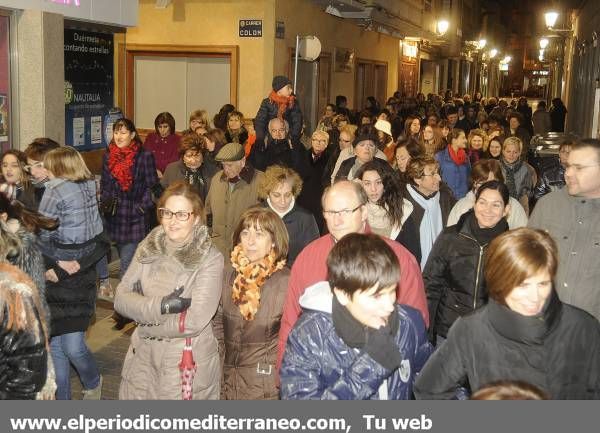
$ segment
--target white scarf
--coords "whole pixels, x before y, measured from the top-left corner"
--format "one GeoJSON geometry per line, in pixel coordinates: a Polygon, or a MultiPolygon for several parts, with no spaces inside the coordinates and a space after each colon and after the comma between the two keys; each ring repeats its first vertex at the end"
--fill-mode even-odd
{"type": "Polygon", "coordinates": [[[420,232],[421,260],[421,269],[424,268],[433,245],[437,237],[443,229],[443,224],[440,203],[440,193],[438,192],[432,197],[428,199],[424,198],[420,193],[416,191],[412,185],[408,185],[407,190],[412,197],[424,210],[424,214],[419,228],[420,232]]]}
{"type": "Polygon", "coordinates": [[[295,204],[295,198],[292,198],[290,205],[287,210],[282,213],[275,209],[271,202],[269,197],[267,197],[267,202],[271,210],[273,210],[281,219],[292,210],[295,204]]]}

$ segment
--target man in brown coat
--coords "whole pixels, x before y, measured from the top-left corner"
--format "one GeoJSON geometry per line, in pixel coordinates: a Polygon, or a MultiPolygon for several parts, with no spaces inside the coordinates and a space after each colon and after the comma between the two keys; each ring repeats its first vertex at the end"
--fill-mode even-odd
{"type": "Polygon", "coordinates": [[[212,221],[212,235],[214,244],[224,256],[228,257],[233,247],[232,242],[233,232],[241,215],[248,207],[258,204],[258,186],[264,174],[247,164],[243,147],[237,143],[229,143],[222,148],[214,159],[222,163],[223,169],[216,173],[212,180],[206,200],[206,214],[211,216],[207,217],[208,222],[212,221]]]}

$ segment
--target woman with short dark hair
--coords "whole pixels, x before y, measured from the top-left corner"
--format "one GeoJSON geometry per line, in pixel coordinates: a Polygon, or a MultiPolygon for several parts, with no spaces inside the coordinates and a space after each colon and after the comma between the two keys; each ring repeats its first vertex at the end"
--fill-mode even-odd
{"type": "Polygon", "coordinates": [[[233,400],[246,399],[250,400],[279,399],[276,365],[278,335],[290,270],[285,266],[288,249],[288,233],[281,219],[271,209],[255,207],[243,212],[233,237],[234,248],[230,260],[225,269],[220,307],[214,319],[215,331],[224,352],[222,399],[233,400]]]}
{"type": "Polygon", "coordinates": [[[489,244],[495,237],[509,229],[505,218],[510,208],[508,190],[504,184],[495,179],[484,183],[476,190],[474,208],[462,215],[456,225],[446,228],[436,240],[423,272],[431,321],[429,329],[431,342],[445,339],[449,328],[457,318],[472,311],[487,302],[487,292],[483,277],[485,267],[484,254],[489,244]]]}
{"type": "Polygon", "coordinates": [[[547,392],[552,399],[600,399],[600,324],[592,315],[560,301],[553,287],[553,282],[558,265],[558,253],[555,241],[545,231],[522,228],[503,233],[492,241],[486,253],[485,279],[489,297],[488,304],[469,315],[458,319],[449,331],[447,339],[428,361],[415,383],[415,394],[419,399],[452,398],[457,388],[467,382],[473,391],[488,383],[499,380],[521,380],[529,382],[547,392]]]}
{"type": "Polygon", "coordinates": [[[206,141],[204,137],[191,133],[183,136],[180,145],[179,151],[180,159],[168,165],[161,180],[161,185],[166,188],[172,183],[178,180],[184,180],[195,188],[204,202],[208,193],[211,180],[218,170],[217,164],[210,160],[205,160],[206,148],[206,141]]]}
{"type": "Polygon", "coordinates": [[[144,143],[144,148],[149,151],[154,155],[155,162],[158,176],[161,178],[167,166],[178,159],[178,150],[180,142],[180,136],[176,134],[175,127],[175,118],[168,112],[164,112],[157,115],[154,122],[155,127],[155,131],[148,134],[144,143]]]}

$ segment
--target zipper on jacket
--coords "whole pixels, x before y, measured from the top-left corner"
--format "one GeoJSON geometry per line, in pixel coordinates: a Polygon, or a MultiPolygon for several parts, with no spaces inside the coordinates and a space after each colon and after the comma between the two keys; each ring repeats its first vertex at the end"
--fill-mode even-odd
{"type": "Polygon", "coordinates": [[[479,256],[476,273],[476,277],[474,290],[473,303],[473,310],[475,310],[477,302],[478,288],[480,276],[481,265],[483,256],[484,249],[488,244],[480,245],[477,240],[470,236],[461,232],[460,231],[459,236],[462,236],[473,241],[478,245],[480,249],[479,256]]]}

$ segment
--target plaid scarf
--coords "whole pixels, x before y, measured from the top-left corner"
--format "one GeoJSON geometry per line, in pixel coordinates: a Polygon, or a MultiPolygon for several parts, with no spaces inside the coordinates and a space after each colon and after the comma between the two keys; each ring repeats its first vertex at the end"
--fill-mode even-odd
{"type": "Polygon", "coordinates": [[[137,142],[132,141],[130,145],[124,148],[120,148],[113,142],[110,143],[109,148],[108,166],[112,175],[117,181],[123,191],[128,191],[133,183],[133,169],[134,161],[140,147],[137,142]]]}
{"type": "Polygon", "coordinates": [[[246,320],[253,320],[260,304],[260,294],[261,288],[267,279],[275,272],[283,268],[286,262],[285,259],[278,262],[275,261],[275,256],[273,250],[261,260],[255,263],[251,263],[244,253],[241,245],[239,243],[233,250],[231,254],[231,263],[237,274],[233,284],[232,297],[233,302],[239,307],[242,317],[246,320]]]}
{"type": "Polygon", "coordinates": [[[295,96],[292,95],[288,97],[278,95],[273,89],[269,95],[269,99],[272,103],[276,103],[278,107],[278,111],[277,118],[283,121],[283,116],[287,108],[292,108],[295,102],[295,96]]]}

